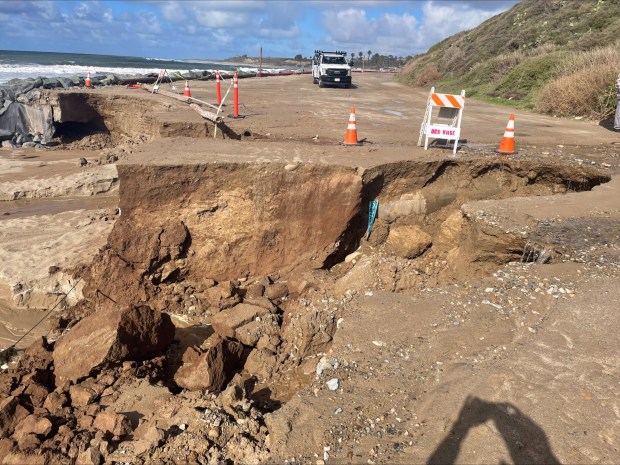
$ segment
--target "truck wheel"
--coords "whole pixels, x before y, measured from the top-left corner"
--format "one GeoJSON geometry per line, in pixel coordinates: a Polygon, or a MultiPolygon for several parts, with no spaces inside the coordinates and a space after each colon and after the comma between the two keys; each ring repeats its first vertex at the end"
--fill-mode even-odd
{"type": "Polygon", "coordinates": [[[317,78],[313,77],[313,84],[317,84],[318,82],[317,78]]]}
{"type": "Polygon", "coordinates": [[[320,78],[318,84],[320,88],[323,88],[324,86],[324,84],[322,80],[320,78]]]}

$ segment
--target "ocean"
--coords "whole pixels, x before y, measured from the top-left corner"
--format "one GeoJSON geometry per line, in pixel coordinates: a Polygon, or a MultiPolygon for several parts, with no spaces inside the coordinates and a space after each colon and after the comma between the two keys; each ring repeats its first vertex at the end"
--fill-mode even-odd
{"type": "MultiPolygon", "coordinates": [[[[164,68],[170,73],[188,71],[206,71],[225,70],[256,71],[257,67],[249,66],[238,66],[234,64],[195,59],[185,59],[181,60],[139,57],[67,53],[0,50],[0,84],[5,83],[14,78],[61,77],[85,76],[88,71],[93,75],[98,73],[103,74],[111,74],[139,75],[157,73],[164,68]]],[[[280,71],[278,70],[268,70],[264,71],[280,71]]]]}

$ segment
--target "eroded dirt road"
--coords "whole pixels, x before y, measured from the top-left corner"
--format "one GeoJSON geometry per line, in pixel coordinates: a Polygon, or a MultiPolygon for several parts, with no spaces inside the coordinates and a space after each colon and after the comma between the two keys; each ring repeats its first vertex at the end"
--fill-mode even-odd
{"type": "MultiPolygon", "coordinates": [[[[240,140],[212,140],[213,129],[182,103],[138,90],[102,89],[90,94],[109,131],[82,126],[84,137],[71,140],[71,150],[0,149],[1,242],[7,333],[0,336],[8,340],[37,320],[32,313],[20,320],[17,307],[49,307],[72,282],[69,271],[85,263],[86,304],[66,317],[65,328],[113,303],[146,303],[173,315],[178,337],[175,348],[150,361],[93,367],[93,376],[77,377],[71,389],[16,370],[3,389],[30,413],[55,425],[48,432],[14,424],[1,451],[6,460],[33,460],[38,452],[65,464],[87,455],[91,461],[231,463],[273,462],[324,463],[615,463],[620,453],[620,345],[619,341],[620,187],[618,183],[620,136],[590,122],[561,120],[467,100],[462,135],[468,142],[453,159],[448,149],[415,147],[428,91],[403,87],[386,74],[354,75],[354,89],[318,89],[307,75],[241,80],[241,119],[225,121],[240,140]],[[273,314],[260,316],[271,324],[267,339],[232,333],[249,354],[240,375],[258,379],[257,387],[242,395],[232,389],[217,397],[177,386],[168,371],[220,329],[223,314],[238,305],[251,305],[255,298],[273,314]],[[499,157],[494,152],[511,112],[515,112],[518,155],[499,157]],[[130,412],[131,429],[105,438],[99,414],[130,412]],[[358,135],[367,142],[363,147],[341,147],[351,106],[356,108],[358,135]],[[362,238],[370,199],[379,199],[379,215],[369,239],[362,238]],[[69,399],[54,411],[52,393],[69,399]],[[165,254],[163,242],[152,243],[151,235],[169,240],[165,254]],[[397,230],[418,238],[412,246],[397,230]],[[119,176],[122,213],[116,209],[119,176]],[[107,252],[96,253],[107,242],[107,252]]],[[[214,82],[191,83],[193,97],[213,102],[214,82]]],[[[30,367],[51,374],[49,348],[41,350],[30,367]]]]}

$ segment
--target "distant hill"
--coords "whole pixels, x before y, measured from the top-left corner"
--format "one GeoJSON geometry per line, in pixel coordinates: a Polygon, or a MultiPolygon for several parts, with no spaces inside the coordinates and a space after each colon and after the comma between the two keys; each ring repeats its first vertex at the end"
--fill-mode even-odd
{"type": "Polygon", "coordinates": [[[563,116],[584,116],[596,119],[607,118],[615,106],[615,79],[620,70],[620,0],[524,0],[507,11],[489,19],[474,29],[456,34],[431,47],[427,53],[416,56],[406,64],[398,79],[410,85],[429,87],[433,85],[440,91],[457,92],[465,88],[468,95],[499,102],[510,101],[520,107],[563,116]]]}

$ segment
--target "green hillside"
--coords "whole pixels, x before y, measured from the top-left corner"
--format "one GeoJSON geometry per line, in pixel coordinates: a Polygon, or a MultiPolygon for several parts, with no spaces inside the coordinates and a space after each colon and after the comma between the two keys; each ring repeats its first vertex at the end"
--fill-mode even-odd
{"type": "Polygon", "coordinates": [[[456,34],[431,47],[427,53],[417,56],[407,63],[398,79],[409,85],[428,87],[433,85],[440,91],[456,93],[465,88],[468,95],[499,102],[509,102],[520,107],[562,116],[584,116],[600,120],[608,116],[615,107],[615,79],[620,71],[620,0],[524,0],[509,10],[486,21],[474,29],[456,34]]]}

